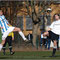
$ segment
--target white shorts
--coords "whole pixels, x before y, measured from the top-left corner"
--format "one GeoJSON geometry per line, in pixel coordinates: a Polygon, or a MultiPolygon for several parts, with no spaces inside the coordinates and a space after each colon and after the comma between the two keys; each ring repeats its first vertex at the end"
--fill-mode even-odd
{"type": "Polygon", "coordinates": [[[10,33],[14,30],[15,27],[9,27],[7,31],[4,32],[2,36],[2,40],[5,40],[6,38],[9,34],[10,33]]]}

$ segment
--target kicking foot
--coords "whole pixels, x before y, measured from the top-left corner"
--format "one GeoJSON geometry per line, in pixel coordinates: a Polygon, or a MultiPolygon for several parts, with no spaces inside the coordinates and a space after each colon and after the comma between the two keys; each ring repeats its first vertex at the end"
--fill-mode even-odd
{"type": "Polygon", "coordinates": [[[27,42],[30,40],[26,39],[23,41],[27,42]]]}

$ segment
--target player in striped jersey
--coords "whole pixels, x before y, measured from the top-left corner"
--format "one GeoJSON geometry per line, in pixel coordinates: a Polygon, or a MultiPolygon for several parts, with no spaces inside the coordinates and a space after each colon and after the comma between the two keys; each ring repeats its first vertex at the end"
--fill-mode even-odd
{"type": "Polygon", "coordinates": [[[0,27],[3,35],[2,36],[2,43],[0,45],[0,52],[5,42],[5,40],[9,33],[13,31],[14,33],[16,31],[20,34],[24,41],[28,41],[22,32],[20,28],[14,27],[7,26],[10,25],[9,22],[8,22],[3,14],[2,10],[0,10],[0,27]]]}

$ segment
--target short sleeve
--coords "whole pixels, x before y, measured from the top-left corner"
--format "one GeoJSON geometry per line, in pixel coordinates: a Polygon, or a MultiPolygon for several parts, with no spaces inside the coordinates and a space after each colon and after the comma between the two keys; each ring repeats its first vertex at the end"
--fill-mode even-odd
{"type": "Polygon", "coordinates": [[[50,26],[51,30],[54,26],[54,23],[56,22],[53,22],[50,26]]]}

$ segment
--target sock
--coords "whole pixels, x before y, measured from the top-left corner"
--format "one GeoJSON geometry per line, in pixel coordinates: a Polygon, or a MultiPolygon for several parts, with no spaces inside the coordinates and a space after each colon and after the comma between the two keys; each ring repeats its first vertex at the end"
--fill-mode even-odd
{"type": "Polygon", "coordinates": [[[12,52],[12,46],[9,47],[10,53],[12,52]]]}
{"type": "Polygon", "coordinates": [[[3,46],[4,45],[0,44],[0,52],[1,50],[3,46]]]}
{"type": "Polygon", "coordinates": [[[12,51],[12,48],[9,48],[11,54],[12,51]]]}
{"type": "Polygon", "coordinates": [[[23,39],[23,40],[27,40],[26,39],[23,33],[21,32],[23,31],[19,32],[19,33],[23,39]]]}
{"type": "Polygon", "coordinates": [[[53,49],[52,57],[53,56],[54,56],[56,52],[57,47],[56,45],[53,49]]]}

